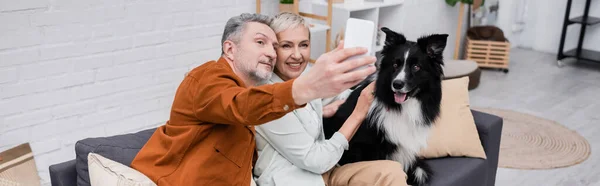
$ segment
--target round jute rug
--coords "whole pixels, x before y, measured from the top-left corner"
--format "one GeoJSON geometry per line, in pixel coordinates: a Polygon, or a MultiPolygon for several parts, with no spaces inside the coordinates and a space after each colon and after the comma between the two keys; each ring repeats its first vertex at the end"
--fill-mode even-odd
{"type": "Polygon", "coordinates": [[[586,139],[576,132],[565,127],[556,122],[527,114],[508,110],[487,108],[474,108],[472,109],[496,115],[503,118],[503,127],[501,139],[499,162],[499,167],[507,168],[526,169],[547,169],[571,166],[582,162],[588,158],[590,154],[590,146],[586,139]]]}

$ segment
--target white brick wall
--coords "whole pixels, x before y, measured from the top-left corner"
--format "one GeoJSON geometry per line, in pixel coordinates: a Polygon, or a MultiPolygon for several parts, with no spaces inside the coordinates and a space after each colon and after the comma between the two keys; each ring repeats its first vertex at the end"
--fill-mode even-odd
{"type": "MultiPolygon", "coordinates": [[[[166,0],[156,1],[110,0],[87,1],[77,0],[0,0],[0,152],[28,141],[32,146],[42,183],[49,185],[48,166],[75,158],[74,151],[75,142],[84,138],[104,136],[133,132],[162,125],[168,118],[173,96],[185,72],[209,60],[217,59],[220,53],[220,39],[224,25],[228,18],[243,12],[255,12],[255,0],[166,0]]],[[[264,0],[263,11],[271,15],[277,8],[276,0],[264,0]]]]}

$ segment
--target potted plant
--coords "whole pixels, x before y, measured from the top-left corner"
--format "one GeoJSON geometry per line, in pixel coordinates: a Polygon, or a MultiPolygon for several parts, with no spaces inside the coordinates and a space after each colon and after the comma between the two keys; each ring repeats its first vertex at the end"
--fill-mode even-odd
{"type": "Polygon", "coordinates": [[[294,0],[280,0],[279,7],[279,11],[282,12],[294,12],[294,0]]]}
{"type": "Polygon", "coordinates": [[[485,0],[445,0],[445,2],[449,5],[454,7],[458,2],[464,3],[465,4],[472,5],[474,6],[473,9],[478,9],[478,7],[484,4],[485,0]]]}
{"type": "Polygon", "coordinates": [[[468,12],[469,17],[468,15],[467,27],[470,27],[471,23],[470,24],[471,12],[471,5],[473,5],[473,9],[477,9],[483,4],[485,0],[444,0],[448,5],[453,7],[458,3],[460,8],[459,9],[459,15],[457,29],[457,38],[455,41],[455,46],[454,59],[458,59],[459,55],[460,44],[462,41],[460,37],[462,36],[461,31],[464,14],[464,6],[466,3],[469,7],[468,12]]]}
{"type": "Polygon", "coordinates": [[[468,5],[468,13],[467,11],[468,18],[467,23],[469,28],[471,25],[471,19],[473,15],[471,11],[477,11],[479,8],[480,7],[484,5],[485,1],[486,0],[444,0],[447,4],[453,7],[458,3],[460,3],[460,12],[459,17],[460,15],[462,19],[462,15],[464,4],[468,5]]]}

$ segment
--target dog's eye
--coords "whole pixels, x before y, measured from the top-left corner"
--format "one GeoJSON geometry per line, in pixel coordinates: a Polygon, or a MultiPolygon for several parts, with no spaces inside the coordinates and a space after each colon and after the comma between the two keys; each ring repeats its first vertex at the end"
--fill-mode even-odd
{"type": "Polygon", "coordinates": [[[414,71],[419,71],[420,70],[420,66],[416,65],[413,66],[414,71]]]}
{"type": "Polygon", "coordinates": [[[393,67],[396,68],[397,68],[398,65],[397,64],[393,64],[393,67]]]}

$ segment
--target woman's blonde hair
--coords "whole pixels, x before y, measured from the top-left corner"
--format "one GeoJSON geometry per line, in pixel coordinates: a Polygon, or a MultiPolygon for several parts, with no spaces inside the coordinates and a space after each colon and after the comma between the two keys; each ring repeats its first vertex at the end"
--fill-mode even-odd
{"type": "MultiPolygon", "coordinates": [[[[275,16],[272,22],[270,27],[276,32],[274,33],[278,33],[287,29],[291,28],[295,28],[302,25],[303,26],[307,29],[309,29],[309,25],[308,24],[303,17],[297,14],[289,12],[281,12],[275,16]]],[[[309,36],[310,38],[310,33],[309,36]]]]}

